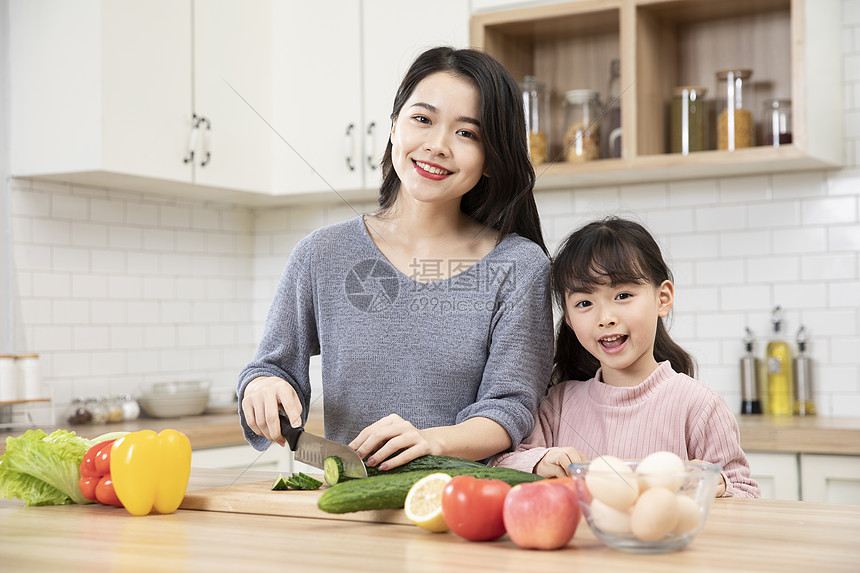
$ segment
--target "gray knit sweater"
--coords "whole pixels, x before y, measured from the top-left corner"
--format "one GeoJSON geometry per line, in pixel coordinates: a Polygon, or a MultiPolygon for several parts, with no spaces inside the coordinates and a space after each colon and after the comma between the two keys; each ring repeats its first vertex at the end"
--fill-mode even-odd
{"type": "MultiPolygon", "coordinates": [[[[394,268],[381,253],[367,232],[362,216],[315,231],[297,244],[281,277],[255,358],[241,372],[238,384],[240,402],[247,384],[258,376],[278,376],[294,386],[303,405],[303,423],[312,398],[308,369],[310,356],[321,354],[325,437],[347,444],[365,427],[393,412],[420,429],[455,424],[476,416],[490,418],[506,428],[515,446],[533,429],[534,417],[549,380],[553,351],[552,313],[548,287],[549,260],[535,243],[515,234],[507,237],[480,261],[462,261],[456,270],[465,269],[450,278],[427,283],[417,281],[394,268]]],[[[245,438],[260,451],[271,442],[249,431],[244,415],[240,413],[245,438]]],[[[416,272],[425,278],[439,268],[437,261],[415,261],[416,272]]]]}

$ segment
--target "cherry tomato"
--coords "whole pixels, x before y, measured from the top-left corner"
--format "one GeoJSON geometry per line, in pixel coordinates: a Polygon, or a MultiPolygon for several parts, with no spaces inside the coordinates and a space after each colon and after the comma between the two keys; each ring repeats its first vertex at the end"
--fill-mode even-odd
{"type": "Polygon", "coordinates": [[[110,474],[110,462],[111,446],[115,440],[108,440],[102,444],[102,448],[98,450],[95,456],[95,468],[99,475],[110,474]]]}
{"type": "Polygon", "coordinates": [[[446,523],[452,532],[465,539],[473,541],[487,541],[499,538],[506,533],[503,518],[503,509],[505,497],[512,487],[501,480],[475,478],[471,476],[455,476],[447,484],[442,495],[442,513],[446,523]]]}
{"type": "Polygon", "coordinates": [[[123,507],[114,489],[113,483],[110,474],[105,474],[99,481],[95,489],[95,493],[97,501],[103,504],[123,507]]]}
{"type": "Polygon", "coordinates": [[[80,478],[79,483],[79,488],[85,498],[92,501],[97,501],[96,492],[96,488],[101,478],[97,476],[85,476],[80,478]]]}
{"type": "Polygon", "coordinates": [[[99,477],[105,473],[109,473],[109,462],[107,469],[97,467],[97,456],[106,446],[109,453],[110,449],[109,446],[116,440],[109,440],[94,445],[86,452],[80,466],[80,472],[82,477],[99,477]]]}

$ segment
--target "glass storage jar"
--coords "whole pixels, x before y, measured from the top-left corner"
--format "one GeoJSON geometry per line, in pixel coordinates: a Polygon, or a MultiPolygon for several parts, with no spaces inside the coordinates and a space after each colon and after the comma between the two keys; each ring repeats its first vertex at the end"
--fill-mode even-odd
{"type": "Polygon", "coordinates": [[[790,100],[784,99],[769,99],[764,101],[762,121],[763,145],[778,147],[784,144],[788,144],[792,142],[792,127],[791,104],[790,100]]]}
{"type": "Polygon", "coordinates": [[[530,157],[534,164],[547,163],[548,154],[549,128],[550,121],[548,96],[544,83],[539,81],[533,76],[526,75],[520,85],[525,115],[530,157]]]}
{"type": "Polygon", "coordinates": [[[752,71],[748,69],[728,69],[717,72],[718,93],[717,140],[717,149],[722,150],[734,150],[753,146],[754,125],[753,117],[747,106],[745,90],[748,86],[747,81],[752,76],[752,71]]]}
{"type": "Polygon", "coordinates": [[[568,162],[584,162],[600,158],[600,128],[598,120],[601,108],[598,94],[595,90],[576,89],[566,92],[564,105],[565,109],[565,133],[563,138],[564,156],[568,162]]]}
{"type": "Polygon", "coordinates": [[[670,149],[672,153],[679,153],[686,155],[693,151],[702,151],[707,149],[708,135],[707,129],[708,123],[708,106],[705,100],[706,88],[699,86],[680,86],[675,88],[674,95],[671,105],[670,128],[670,149]]]}

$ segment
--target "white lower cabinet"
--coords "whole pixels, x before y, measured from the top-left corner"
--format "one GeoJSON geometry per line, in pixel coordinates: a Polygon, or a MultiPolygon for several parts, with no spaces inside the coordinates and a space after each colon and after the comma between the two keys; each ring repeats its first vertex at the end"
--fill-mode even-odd
{"type": "Polygon", "coordinates": [[[752,452],[746,452],[751,470],[751,477],[757,481],[761,488],[761,495],[762,499],[800,500],[800,477],[798,461],[798,454],[792,453],[752,452]]]}
{"type": "Polygon", "coordinates": [[[283,473],[291,473],[293,464],[292,452],[287,448],[282,448],[278,446],[271,446],[261,455],[259,451],[255,450],[247,444],[192,450],[191,467],[218,469],[247,469],[251,471],[275,471],[283,473]]]}
{"type": "Polygon", "coordinates": [[[800,461],[802,492],[803,501],[860,505],[860,456],[836,455],[800,454],[800,461]]]}

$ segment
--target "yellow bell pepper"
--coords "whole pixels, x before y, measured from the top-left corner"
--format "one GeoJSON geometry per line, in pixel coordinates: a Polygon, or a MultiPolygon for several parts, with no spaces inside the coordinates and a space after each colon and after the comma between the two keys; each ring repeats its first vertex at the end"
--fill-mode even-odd
{"type": "Polygon", "coordinates": [[[191,445],[186,435],[171,429],[167,429],[158,434],[150,430],[131,432],[113,443],[110,458],[110,471],[116,493],[125,508],[134,515],[146,515],[154,511],[165,514],[174,512],[183,500],[190,475],[191,459],[191,445]]]}

